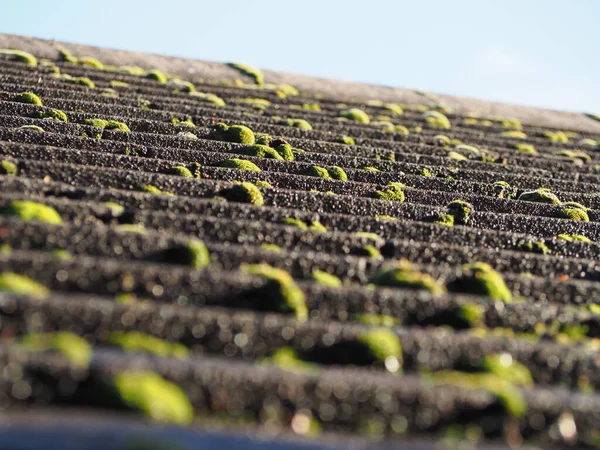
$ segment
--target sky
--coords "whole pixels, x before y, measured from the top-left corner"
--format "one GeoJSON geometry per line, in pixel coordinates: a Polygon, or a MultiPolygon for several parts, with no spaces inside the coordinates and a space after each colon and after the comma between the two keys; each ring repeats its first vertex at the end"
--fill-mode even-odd
{"type": "Polygon", "coordinates": [[[77,43],[213,61],[235,61],[279,71],[414,89],[446,94],[572,111],[600,112],[600,1],[594,0],[410,0],[371,0],[367,1],[339,0],[214,0],[210,1],[104,0],[97,2],[65,0],[2,0],[0,32],[17,34],[77,43]]]}

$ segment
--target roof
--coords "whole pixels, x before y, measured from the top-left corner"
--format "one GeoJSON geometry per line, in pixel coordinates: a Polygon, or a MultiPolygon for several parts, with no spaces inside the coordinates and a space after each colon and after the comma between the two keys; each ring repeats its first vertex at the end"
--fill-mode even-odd
{"type": "Polygon", "coordinates": [[[141,434],[185,446],[218,442],[235,447],[258,445],[266,433],[274,448],[340,446],[366,442],[432,449],[439,441],[468,440],[491,448],[527,442],[551,446],[596,445],[600,400],[597,392],[599,310],[597,306],[600,229],[599,165],[600,123],[590,115],[505,105],[399,89],[268,72],[236,63],[220,64],[82,46],[0,34],[0,82],[0,357],[4,365],[0,386],[7,412],[3,437],[31,446],[75,436],[93,447],[97,433],[113,430],[119,437],[141,434]],[[71,425],[56,430],[57,419],[71,425]]]}

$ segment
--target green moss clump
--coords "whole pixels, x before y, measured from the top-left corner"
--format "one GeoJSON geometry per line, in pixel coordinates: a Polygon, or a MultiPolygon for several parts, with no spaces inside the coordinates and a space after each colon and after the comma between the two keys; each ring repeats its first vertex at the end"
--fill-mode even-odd
{"type": "Polygon", "coordinates": [[[51,109],[49,110],[39,111],[37,114],[39,118],[59,121],[64,122],[68,122],[68,117],[63,111],[55,109],[51,109]]]}
{"type": "Polygon", "coordinates": [[[129,132],[131,131],[127,124],[124,123],[119,121],[113,120],[108,120],[108,122],[105,127],[106,130],[115,130],[125,132],[129,132]]]}
{"type": "Polygon", "coordinates": [[[372,358],[373,362],[380,362],[389,364],[390,359],[394,359],[399,364],[402,360],[402,346],[399,337],[393,332],[386,328],[379,328],[360,333],[356,338],[356,342],[363,347],[365,352],[372,358]]]}
{"type": "Polygon", "coordinates": [[[444,135],[437,135],[433,137],[433,143],[436,145],[444,147],[448,147],[451,143],[451,141],[449,137],[444,135]]]}
{"type": "Polygon", "coordinates": [[[109,334],[108,341],[110,344],[121,347],[123,350],[131,352],[143,352],[152,353],[164,357],[171,356],[179,358],[183,358],[188,357],[190,352],[186,346],[178,343],[172,343],[155,337],[150,335],[138,332],[128,332],[114,331],[109,334]]]}
{"type": "Polygon", "coordinates": [[[144,234],[147,234],[147,230],[145,228],[142,224],[121,224],[116,227],[116,231],[120,232],[144,234]]]}
{"type": "Polygon", "coordinates": [[[521,250],[534,253],[546,255],[552,252],[550,248],[542,241],[538,241],[534,242],[529,242],[520,244],[518,248],[521,250]]]}
{"type": "Polygon", "coordinates": [[[271,103],[269,100],[260,98],[242,98],[238,100],[241,103],[245,103],[251,105],[253,108],[258,109],[266,109],[271,103]]]}
{"type": "Polygon", "coordinates": [[[18,172],[18,168],[16,164],[10,161],[9,161],[4,160],[0,161],[0,175],[16,175],[18,172]]]}
{"type": "Polygon", "coordinates": [[[591,156],[587,153],[582,151],[567,150],[563,150],[555,153],[556,156],[563,156],[571,158],[575,160],[583,161],[584,162],[588,162],[592,160],[591,156]]]}
{"type": "Polygon", "coordinates": [[[126,82],[124,82],[117,80],[111,80],[110,83],[111,86],[115,88],[122,87],[128,87],[130,84],[126,82]]]}
{"type": "Polygon", "coordinates": [[[418,174],[425,177],[432,177],[433,175],[433,174],[429,168],[425,167],[420,169],[419,168],[418,174]]]}
{"type": "Polygon", "coordinates": [[[450,151],[447,156],[449,158],[454,160],[461,161],[468,160],[468,158],[463,155],[459,153],[454,151],[450,151]]]}
{"type": "Polygon", "coordinates": [[[469,203],[464,201],[458,200],[454,200],[447,205],[447,209],[448,213],[454,216],[454,222],[460,224],[465,225],[470,218],[473,210],[473,206],[469,203]]]}
{"type": "Polygon", "coordinates": [[[179,138],[187,140],[198,140],[198,138],[194,133],[187,131],[180,131],[182,132],[178,132],[176,136],[179,138]]]}
{"type": "Polygon", "coordinates": [[[74,364],[81,367],[88,367],[92,357],[92,348],[90,344],[82,338],[70,332],[59,331],[61,332],[38,334],[25,335],[20,342],[28,349],[35,351],[43,351],[54,350],[58,351],[70,360],[74,364]]]}
{"type": "Polygon", "coordinates": [[[283,119],[276,122],[280,125],[283,125],[291,127],[299,128],[305,130],[313,130],[313,128],[311,124],[307,121],[303,119],[283,119]]]}
{"type": "Polygon", "coordinates": [[[31,104],[38,106],[43,106],[43,104],[40,98],[35,94],[31,92],[20,92],[13,100],[17,102],[31,104]]]}
{"type": "Polygon", "coordinates": [[[427,290],[433,295],[439,295],[446,292],[446,288],[438,281],[428,274],[416,271],[410,262],[403,260],[399,264],[380,271],[372,282],[376,285],[412,289],[423,289],[427,290]]]}
{"type": "Polygon", "coordinates": [[[305,230],[309,229],[306,223],[299,219],[293,218],[286,218],[285,220],[285,224],[287,225],[296,227],[305,230]]]}
{"type": "Polygon", "coordinates": [[[527,404],[520,388],[509,381],[493,373],[466,373],[454,371],[440,371],[432,374],[432,380],[437,384],[444,384],[458,386],[473,389],[481,389],[487,391],[496,396],[499,402],[510,416],[516,417],[520,417],[524,416],[527,410],[527,404]]]}
{"type": "Polygon", "coordinates": [[[515,384],[525,386],[533,386],[533,380],[530,371],[522,364],[514,360],[510,354],[511,353],[502,353],[500,354],[494,354],[485,356],[481,363],[481,369],[499,376],[508,381],[515,384]]]}
{"type": "Polygon", "coordinates": [[[575,221],[580,221],[589,222],[589,217],[587,213],[583,210],[578,208],[564,208],[557,212],[557,217],[562,218],[569,219],[575,221]]]}
{"type": "Polygon", "coordinates": [[[537,154],[537,152],[534,146],[530,144],[518,143],[519,144],[515,144],[515,149],[520,152],[531,154],[537,154]]]}
{"type": "Polygon", "coordinates": [[[153,372],[122,372],[114,377],[113,384],[115,390],[125,405],[141,412],[146,416],[158,422],[171,423],[185,425],[192,421],[194,413],[192,405],[182,389],[153,372]]]}
{"type": "Polygon", "coordinates": [[[39,132],[44,132],[44,129],[38,126],[34,125],[26,125],[16,128],[19,130],[29,130],[39,132]]]}
{"type": "Polygon", "coordinates": [[[404,192],[398,184],[394,183],[389,183],[387,189],[383,191],[375,191],[374,197],[381,200],[386,200],[391,201],[404,202],[405,198],[404,192]]]}
{"type": "Polygon", "coordinates": [[[84,65],[102,70],[104,69],[104,65],[97,59],[92,57],[86,56],[88,57],[83,57],[78,59],[78,63],[82,65],[84,65]]]}
{"type": "Polygon", "coordinates": [[[270,146],[276,150],[283,159],[283,160],[292,161],[295,159],[292,147],[290,144],[280,139],[272,141],[270,146]]]}
{"type": "Polygon", "coordinates": [[[28,66],[35,67],[37,66],[37,58],[33,55],[27,52],[19,50],[7,49],[0,49],[0,55],[4,55],[15,61],[21,62],[27,64],[28,66]]]}
{"type": "Polygon", "coordinates": [[[347,110],[341,111],[340,116],[348,120],[356,121],[361,123],[368,124],[370,123],[370,116],[364,111],[358,108],[352,108],[347,110]]]}
{"type": "Polygon", "coordinates": [[[168,79],[166,75],[162,72],[158,70],[151,70],[147,72],[145,77],[149,79],[154,80],[162,84],[167,83],[168,79]]]}
{"type": "Polygon", "coordinates": [[[569,202],[562,203],[562,206],[565,207],[579,209],[586,211],[591,209],[577,202],[571,201],[569,202]]]}
{"type": "Polygon", "coordinates": [[[500,133],[500,136],[505,137],[520,139],[525,139],[527,138],[527,134],[521,131],[516,130],[512,130],[510,131],[504,131],[500,133]]]}
{"type": "Polygon", "coordinates": [[[321,222],[317,221],[313,221],[309,227],[310,230],[317,232],[325,232],[328,230],[327,229],[321,222]]]}
{"type": "Polygon", "coordinates": [[[479,304],[475,303],[465,303],[458,308],[457,315],[458,319],[466,323],[470,327],[472,328],[480,326],[484,324],[485,316],[485,312],[483,306],[479,304]]]}
{"type": "Polygon", "coordinates": [[[249,182],[244,182],[240,184],[237,184],[230,188],[220,192],[219,195],[228,200],[229,201],[247,203],[253,204],[256,206],[261,206],[264,204],[264,200],[261,191],[253,184],[249,182]]]}
{"type": "Polygon", "coordinates": [[[263,287],[257,289],[256,296],[256,300],[263,303],[261,306],[268,310],[272,310],[284,313],[293,313],[298,319],[305,320],[308,318],[308,310],[304,293],[297,285],[289,273],[281,269],[275,268],[266,264],[247,265],[246,269],[250,274],[257,275],[267,280],[263,287]]]}
{"type": "Polygon", "coordinates": [[[422,115],[428,125],[438,128],[451,129],[451,124],[449,120],[445,115],[440,112],[436,111],[427,111],[422,115]]]}
{"type": "Polygon", "coordinates": [[[557,238],[562,239],[568,241],[590,242],[591,242],[591,240],[585,236],[576,234],[559,234],[558,236],[557,234],[557,238]]]}
{"type": "Polygon", "coordinates": [[[595,147],[600,146],[600,141],[596,141],[592,139],[586,138],[582,139],[578,142],[579,145],[584,146],[595,147]]]}
{"type": "Polygon", "coordinates": [[[148,184],[148,185],[143,186],[142,191],[145,192],[153,194],[164,195],[173,195],[173,194],[169,192],[163,191],[155,186],[153,185],[148,184]]]}
{"type": "Polygon", "coordinates": [[[348,179],[347,175],[344,170],[340,167],[335,166],[327,170],[331,178],[342,181],[347,181],[348,179]]]}
{"type": "Polygon", "coordinates": [[[363,170],[368,171],[379,172],[381,171],[377,168],[372,166],[367,166],[363,167],[363,170]]]}
{"type": "Polygon", "coordinates": [[[524,192],[519,195],[518,200],[534,202],[545,203],[557,205],[561,204],[561,202],[557,196],[549,191],[539,189],[532,191],[524,192]]]}
{"type": "Polygon", "coordinates": [[[197,127],[196,126],[191,119],[192,118],[188,118],[184,120],[175,117],[171,119],[171,123],[174,125],[178,125],[185,126],[193,128],[197,127]]]}
{"type": "Polygon", "coordinates": [[[262,243],[259,247],[265,250],[277,252],[281,252],[281,247],[275,244],[269,243],[262,243]]]}
{"type": "Polygon", "coordinates": [[[554,132],[548,131],[544,133],[544,134],[549,141],[555,143],[565,143],[565,144],[569,142],[569,138],[567,134],[564,132],[560,131],[554,132]]]}
{"type": "Polygon", "coordinates": [[[237,125],[229,126],[224,123],[218,123],[211,128],[213,128],[212,137],[217,140],[242,144],[251,145],[255,144],[255,135],[251,129],[242,125],[237,125]]]}
{"type": "Polygon", "coordinates": [[[60,49],[58,50],[59,54],[59,61],[71,63],[72,64],[76,64],[79,60],[71,54],[71,52],[66,49],[60,49]]]}
{"type": "Polygon", "coordinates": [[[318,284],[326,286],[331,287],[337,288],[342,286],[342,280],[336,276],[320,270],[318,269],[314,269],[311,275],[312,279],[318,284]]]}
{"type": "Polygon", "coordinates": [[[107,126],[108,122],[108,120],[97,118],[87,118],[89,119],[85,119],[82,123],[85,125],[88,125],[103,129],[107,126]]]}
{"type": "Polygon", "coordinates": [[[477,262],[479,263],[467,264],[462,267],[463,274],[458,277],[447,285],[448,290],[454,292],[472,294],[487,297],[494,300],[499,300],[508,303],[512,302],[512,294],[506,285],[501,275],[486,263],[477,262]]]}
{"type": "Polygon", "coordinates": [[[9,292],[21,296],[26,296],[38,299],[44,299],[48,297],[50,291],[44,286],[31,278],[11,272],[2,272],[0,275],[0,291],[9,292]]]}
{"type": "Polygon", "coordinates": [[[166,262],[185,265],[200,269],[209,265],[210,261],[210,253],[204,242],[196,239],[190,239],[187,243],[171,247],[163,252],[163,258],[166,262]]]}
{"type": "Polygon", "coordinates": [[[191,171],[187,168],[183,166],[172,166],[169,172],[170,173],[178,176],[190,178],[194,178],[194,177],[191,171]]]}
{"type": "Polygon", "coordinates": [[[283,157],[274,149],[266,145],[255,144],[250,146],[244,147],[240,149],[236,149],[236,152],[242,154],[255,157],[275,159],[279,160],[283,160],[283,157]]]}
{"type": "Polygon", "coordinates": [[[33,221],[58,225],[62,223],[62,218],[55,209],[47,205],[41,203],[30,201],[20,201],[15,200],[8,202],[0,211],[1,215],[17,217],[26,222],[33,221]]]}
{"type": "Polygon", "coordinates": [[[312,166],[307,170],[306,175],[327,179],[331,179],[331,177],[327,169],[319,166],[312,166]]]}
{"type": "Polygon", "coordinates": [[[356,145],[355,139],[349,136],[342,136],[339,141],[344,144],[352,146],[356,145]]]}
{"type": "Polygon", "coordinates": [[[66,250],[62,249],[55,249],[51,251],[52,256],[60,260],[67,261],[72,261],[74,257],[71,253],[66,250]]]}
{"type": "Polygon", "coordinates": [[[225,106],[226,104],[224,100],[220,97],[214,94],[210,93],[194,92],[190,92],[190,94],[189,95],[199,99],[203,101],[204,102],[213,104],[219,106],[225,106]]]}
{"type": "Polygon", "coordinates": [[[440,225],[449,226],[453,226],[455,222],[455,218],[452,214],[441,213],[436,215],[433,219],[433,223],[440,225]]]}
{"type": "Polygon", "coordinates": [[[318,365],[304,361],[294,349],[290,347],[285,347],[276,350],[267,358],[262,362],[267,365],[273,365],[281,369],[294,372],[305,373],[315,373],[318,369],[318,365]]]}
{"type": "Polygon", "coordinates": [[[255,171],[260,172],[261,170],[257,165],[250,161],[242,159],[232,158],[234,159],[229,159],[220,163],[219,166],[222,167],[243,170],[255,171]]]}
{"type": "Polygon", "coordinates": [[[257,68],[241,63],[232,62],[227,64],[232,68],[236,69],[243,74],[253,79],[255,83],[259,86],[264,86],[264,76],[261,70],[257,68]]]}
{"type": "Polygon", "coordinates": [[[269,182],[261,180],[259,180],[254,183],[257,187],[262,188],[273,189],[273,187],[269,182]]]}
{"type": "Polygon", "coordinates": [[[399,324],[399,320],[393,316],[376,314],[368,313],[359,313],[351,316],[351,320],[354,321],[370,325],[384,326],[391,327],[395,326],[399,324]]]}
{"type": "Polygon", "coordinates": [[[93,89],[96,87],[94,82],[88,77],[77,77],[73,78],[68,78],[65,80],[71,83],[80,85],[93,89]]]}

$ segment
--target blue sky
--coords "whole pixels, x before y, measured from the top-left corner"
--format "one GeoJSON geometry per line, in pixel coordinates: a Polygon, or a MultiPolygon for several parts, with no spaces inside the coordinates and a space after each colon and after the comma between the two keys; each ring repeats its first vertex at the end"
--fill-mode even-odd
{"type": "Polygon", "coordinates": [[[592,0],[486,0],[420,0],[402,1],[304,0],[297,2],[281,0],[141,1],[3,0],[0,18],[0,31],[100,46],[217,61],[238,61],[273,70],[418,89],[441,93],[566,110],[600,112],[600,26],[600,1],[592,0]]]}

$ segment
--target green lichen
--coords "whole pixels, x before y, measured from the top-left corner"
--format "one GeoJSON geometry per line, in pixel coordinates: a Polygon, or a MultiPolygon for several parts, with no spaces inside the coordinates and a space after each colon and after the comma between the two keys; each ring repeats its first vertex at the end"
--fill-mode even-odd
{"type": "Polygon", "coordinates": [[[210,253],[204,242],[196,239],[192,239],[183,244],[173,246],[164,251],[163,258],[166,262],[185,265],[198,269],[208,266],[210,262],[210,253]]]}
{"type": "Polygon", "coordinates": [[[9,49],[0,49],[0,55],[4,55],[9,57],[12,60],[24,63],[29,66],[36,67],[38,63],[37,58],[33,55],[27,52],[19,50],[9,49]]]}
{"type": "Polygon", "coordinates": [[[559,234],[558,233],[557,238],[569,241],[590,242],[591,242],[591,240],[585,236],[576,234],[559,234]]]}
{"type": "Polygon", "coordinates": [[[225,106],[226,102],[220,97],[214,94],[210,93],[194,92],[190,92],[190,94],[189,95],[199,99],[203,101],[204,102],[213,104],[219,106],[225,106]]]}
{"type": "Polygon", "coordinates": [[[508,303],[512,302],[512,294],[506,285],[501,275],[497,272],[489,265],[485,263],[478,262],[476,263],[463,265],[462,268],[463,273],[447,285],[448,290],[453,292],[464,293],[482,296],[495,300],[499,300],[508,303]]]}
{"type": "Polygon", "coordinates": [[[7,203],[0,211],[1,215],[17,217],[22,220],[27,222],[32,221],[58,225],[62,223],[62,219],[58,212],[53,208],[47,205],[41,203],[30,201],[22,201],[14,200],[7,203]]]}
{"type": "Polygon", "coordinates": [[[43,104],[39,96],[31,92],[21,92],[12,100],[17,102],[31,104],[38,106],[43,106],[43,104]]]}
{"type": "Polygon", "coordinates": [[[590,222],[589,217],[587,213],[583,210],[578,208],[564,208],[557,212],[557,217],[562,218],[569,219],[575,221],[579,221],[590,222]]]}
{"type": "Polygon", "coordinates": [[[114,377],[113,386],[123,403],[132,409],[139,411],[152,420],[159,422],[183,425],[190,423],[193,419],[194,411],[192,405],[182,389],[153,372],[122,372],[114,377]]]}
{"type": "Polygon", "coordinates": [[[234,159],[229,159],[218,164],[221,167],[242,170],[256,171],[259,172],[262,170],[257,165],[250,161],[242,159],[232,158],[234,159]]]}
{"type": "Polygon", "coordinates": [[[375,216],[377,219],[384,220],[397,220],[397,218],[389,215],[384,215],[380,214],[375,216]]]}
{"type": "Polygon", "coordinates": [[[500,136],[505,137],[520,139],[525,139],[527,138],[527,134],[521,131],[516,130],[512,130],[510,131],[504,131],[500,133],[500,136]]]}
{"type": "Polygon", "coordinates": [[[26,276],[10,272],[2,272],[0,275],[0,290],[21,296],[31,297],[37,299],[44,299],[48,297],[49,291],[46,287],[34,280],[26,276]]]}
{"type": "Polygon", "coordinates": [[[454,216],[454,222],[458,224],[465,225],[469,220],[471,216],[473,209],[473,205],[467,202],[459,200],[454,200],[447,205],[447,209],[448,213],[454,216]]]}
{"type": "Polygon", "coordinates": [[[394,372],[398,370],[398,365],[402,360],[402,346],[399,338],[394,332],[387,328],[380,328],[371,330],[358,334],[356,338],[356,343],[360,345],[370,358],[375,362],[385,363],[386,367],[394,367],[391,360],[394,360],[396,364],[394,372]]]}
{"type": "Polygon", "coordinates": [[[250,182],[242,182],[244,183],[237,184],[230,188],[220,192],[219,195],[229,201],[253,204],[256,206],[261,206],[265,203],[261,192],[259,188],[250,182]]]}
{"type": "Polygon", "coordinates": [[[68,117],[63,111],[55,109],[49,109],[51,110],[46,110],[38,111],[37,114],[38,117],[43,119],[54,120],[64,122],[68,122],[68,117]]]}
{"type": "Polygon", "coordinates": [[[481,362],[481,369],[487,372],[492,373],[514,384],[525,386],[533,386],[533,380],[530,371],[522,364],[514,360],[509,353],[486,355],[481,362]]]}
{"type": "Polygon", "coordinates": [[[509,117],[507,118],[503,118],[501,122],[501,126],[505,128],[509,128],[518,129],[518,130],[522,129],[522,125],[519,119],[513,117],[509,117]]]}
{"type": "Polygon", "coordinates": [[[145,77],[149,79],[154,80],[162,84],[167,83],[168,79],[166,75],[162,72],[158,70],[151,70],[147,72],[145,77]]]}
{"type": "Polygon", "coordinates": [[[438,281],[428,274],[420,272],[415,270],[410,262],[404,260],[394,266],[383,269],[379,272],[373,281],[374,285],[411,289],[423,289],[428,291],[433,295],[439,295],[446,292],[446,288],[438,281]]]}
{"type": "Polygon", "coordinates": [[[341,167],[335,166],[327,170],[331,178],[336,180],[347,181],[348,179],[347,175],[341,167]]]}
{"type": "Polygon", "coordinates": [[[183,166],[173,166],[169,171],[171,174],[183,177],[190,178],[194,178],[194,177],[191,171],[187,168],[183,166]]]}
{"type": "Polygon", "coordinates": [[[264,76],[261,70],[257,68],[241,63],[232,62],[227,64],[232,68],[236,69],[243,74],[253,79],[255,83],[259,86],[264,86],[264,76]]]}
{"type": "Polygon", "coordinates": [[[390,182],[387,189],[383,191],[375,191],[374,197],[381,200],[386,200],[390,201],[403,202],[405,201],[405,196],[404,192],[400,186],[396,183],[390,182]]]}
{"type": "Polygon", "coordinates": [[[42,352],[52,350],[58,351],[71,361],[75,365],[81,367],[88,367],[91,360],[93,351],[91,345],[82,338],[71,332],[60,331],[54,333],[34,334],[24,335],[20,343],[29,350],[38,351],[42,352]]]}
{"type": "Polygon", "coordinates": [[[392,133],[395,132],[395,127],[393,123],[389,121],[385,120],[380,120],[378,121],[373,121],[372,120],[371,125],[376,127],[383,131],[392,133]]]}
{"type": "Polygon", "coordinates": [[[313,130],[313,128],[311,124],[307,121],[303,119],[282,119],[277,122],[277,124],[292,127],[299,128],[305,130],[313,130]]]}
{"type": "Polygon", "coordinates": [[[314,269],[311,275],[312,279],[318,284],[325,286],[337,288],[342,286],[342,281],[336,276],[320,270],[318,269],[314,269]]]}
{"type": "Polygon", "coordinates": [[[40,127],[35,125],[26,125],[16,128],[19,130],[29,130],[39,132],[44,132],[43,128],[40,127]]]}
{"type": "Polygon", "coordinates": [[[340,112],[340,116],[345,119],[362,123],[369,124],[371,120],[368,114],[364,111],[358,108],[351,108],[340,112]]]}
{"type": "Polygon", "coordinates": [[[238,153],[249,156],[282,160],[284,159],[277,150],[266,145],[255,144],[250,146],[244,147],[240,149],[236,149],[236,153],[238,153]]]}
{"type": "Polygon", "coordinates": [[[166,357],[170,356],[178,358],[184,358],[188,357],[190,352],[186,346],[178,343],[172,343],[155,337],[150,335],[134,331],[130,332],[114,331],[108,335],[108,342],[113,345],[121,347],[124,350],[130,352],[142,352],[151,353],[159,356],[166,357]]]}
{"type": "Polygon", "coordinates": [[[355,139],[349,136],[342,136],[339,140],[339,142],[344,144],[347,145],[353,146],[356,145],[355,139]]]}
{"type": "Polygon", "coordinates": [[[531,144],[517,143],[519,144],[515,144],[515,149],[520,152],[531,154],[537,154],[535,147],[531,144]]]}
{"type": "Polygon", "coordinates": [[[297,285],[291,275],[286,271],[264,264],[255,264],[246,267],[246,271],[253,275],[259,276],[266,280],[266,284],[255,292],[257,301],[261,302],[263,307],[268,310],[272,310],[284,313],[291,313],[301,320],[306,320],[308,317],[308,310],[304,293],[297,285]]]}
{"type": "Polygon", "coordinates": [[[438,128],[451,129],[451,124],[449,120],[445,115],[440,112],[436,111],[428,111],[422,114],[424,119],[425,119],[426,123],[433,127],[438,128]]]}
{"type": "Polygon", "coordinates": [[[9,161],[4,160],[0,161],[0,175],[17,175],[18,171],[18,168],[16,164],[10,161],[9,161]]]}
{"type": "Polygon", "coordinates": [[[328,230],[327,229],[321,222],[317,221],[312,221],[309,227],[309,228],[311,231],[320,232],[325,232],[328,230]]]}
{"type": "Polygon", "coordinates": [[[213,130],[211,136],[213,139],[241,144],[252,145],[255,143],[255,135],[251,129],[242,125],[237,125],[229,126],[224,123],[218,123],[212,127],[213,130]]]}
{"type": "Polygon", "coordinates": [[[377,314],[367,313],[362,313],[358,314],[351,315],[351,320],[365,324],[369,325],[373,325],[391,327],[395,326],[399,324],[399,320],[393,316],[377,314]]]}
{"type": "Polygon", "coordinates": [[[554,194],[546,190],[538,189],[533,191],[524,192],[519,195],[518,200],[534,202],[545,203],[557,205],[562,204],[558,197],[554,194]]]}
{"type": "Polygon", "coordinates": [[[327,169],[319,166],[311,166],[306,172],[307,175],[310,176],[322,178],[327,179],[331,179],[331,177],[327,169]]]}
{"type": "Polygon", "coordinates": [[[529,242],[520,244],[518,247],[520,250],[544,255],[549,254],[553,251],[542,241],[537,241],[535,242],[529,242]]]}

